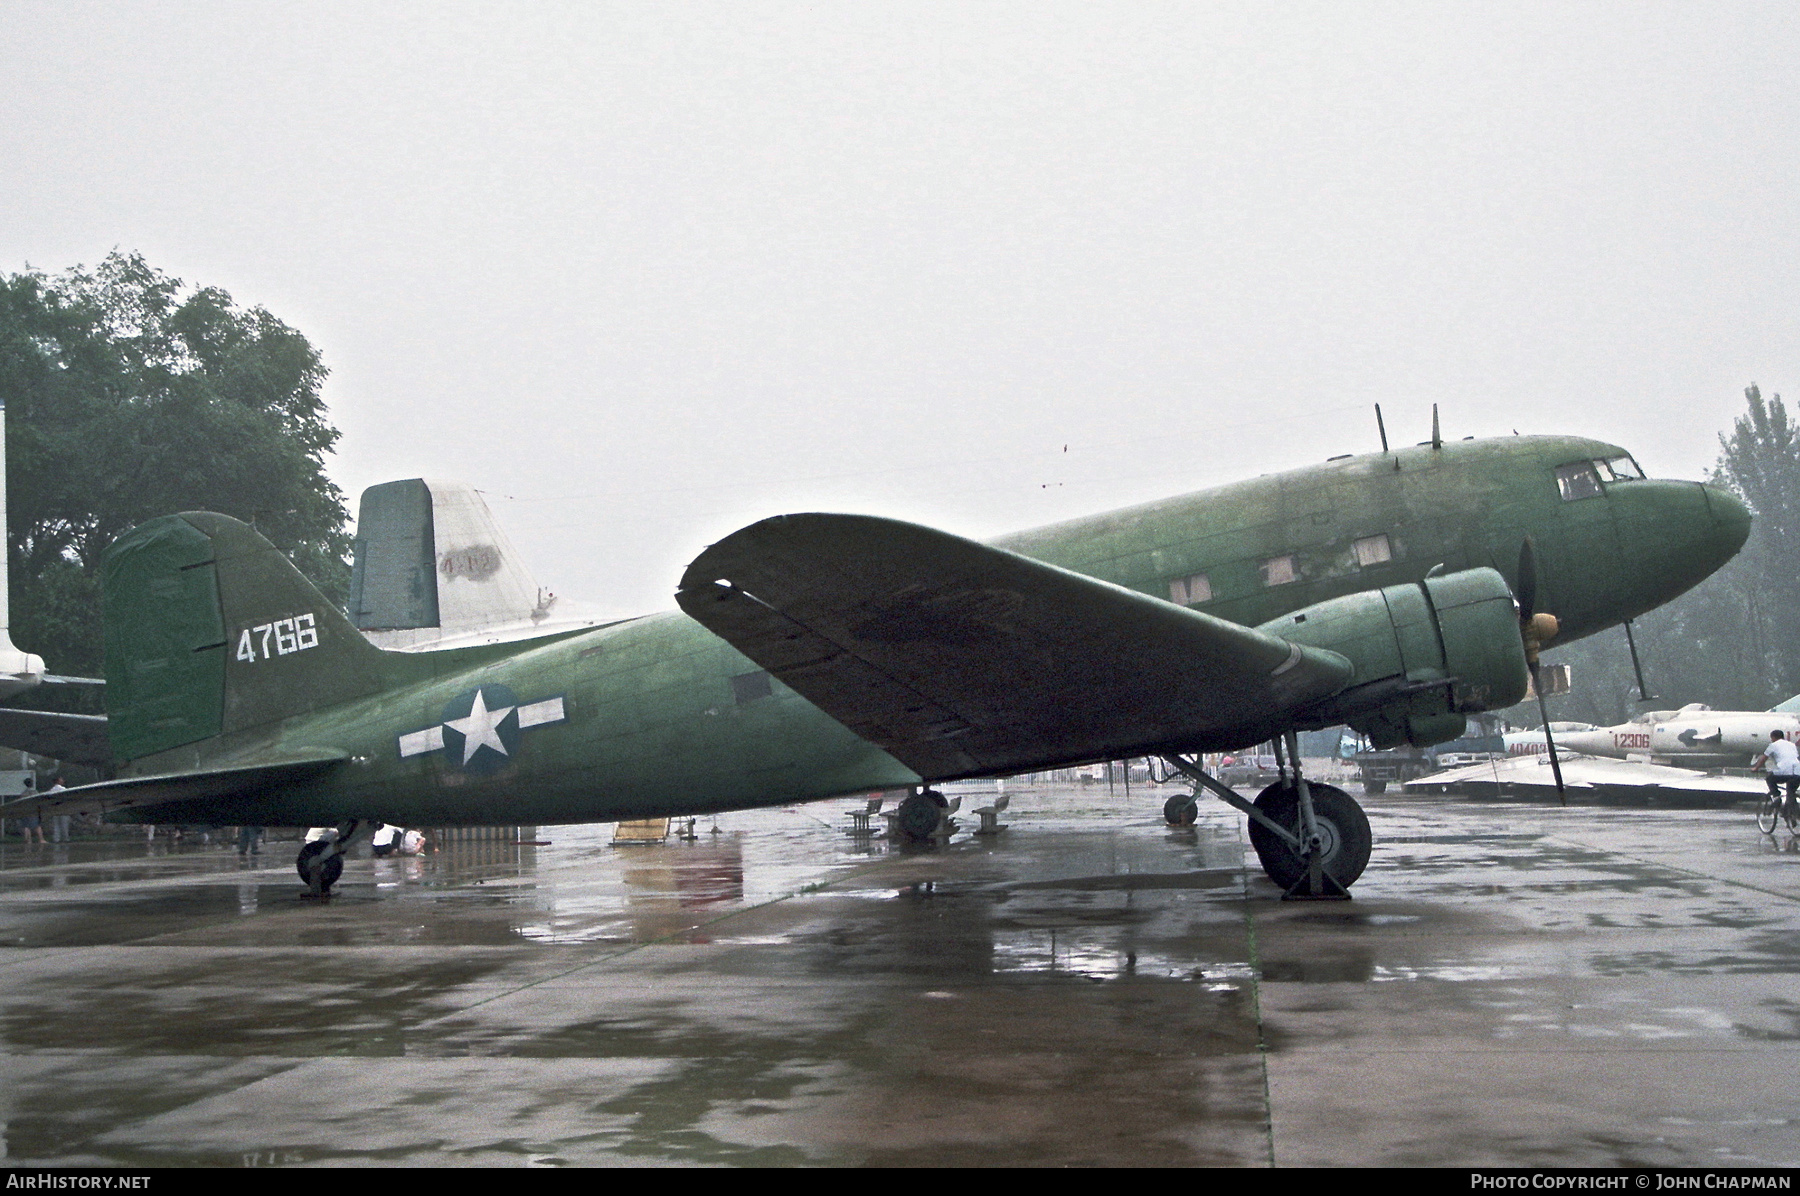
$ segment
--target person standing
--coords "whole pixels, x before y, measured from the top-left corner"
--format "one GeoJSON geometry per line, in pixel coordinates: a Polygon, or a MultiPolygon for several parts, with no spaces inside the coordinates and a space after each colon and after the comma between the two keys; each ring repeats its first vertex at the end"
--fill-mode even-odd
{"type": "Polygon", "coordinates": [[[1786,738],[1783,731],[1778,729],[1771,732],[1769,746],[1753,761],[1752,770],[1760,770],[1766,764],[1768,768],[1767,782],[1771,796],[1779,802],[1790,829],[1794,829],[1800,818],[1800,809],[1797,809],[1796,794],[1800,789],[1800,748],[1786,738]]]}

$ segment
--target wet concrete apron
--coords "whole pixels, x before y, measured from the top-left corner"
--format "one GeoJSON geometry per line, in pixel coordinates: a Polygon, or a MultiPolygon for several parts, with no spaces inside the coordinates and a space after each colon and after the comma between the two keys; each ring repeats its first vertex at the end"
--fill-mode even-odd
{"type": "Polygon", "coordinates": [[[353,861],[328,906],[302,902],[287,849],[244,868],[230,851],[106,842],[0,853],[0,1110],[8,1162],[240,1163],[1433,1164],[1688,1164],[1800,1162],[1800,855],[1787,835],[1760,836],[1748,811],[1572,809],[1370,798],[1376,855],[1351,904],[1283,904],[1249,858],[1240,819],[1215,805],[1192,832],[1166,830],[1155,790],[1124,799],[1072,788],[1018,792],[1003,835],[912,853],[844,835],[850,802],[732,815],[695,841],[613,849],[606,828],[546,828],[550,848],[467,848],[420,860],[353,861]]]}

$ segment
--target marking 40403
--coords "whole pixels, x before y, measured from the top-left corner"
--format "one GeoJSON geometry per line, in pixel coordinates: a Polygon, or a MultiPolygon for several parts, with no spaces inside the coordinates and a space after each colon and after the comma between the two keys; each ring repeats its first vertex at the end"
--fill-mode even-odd
{"type": "Polygon", "coordinates": [[[251,662],[282,656],[317,647],[319,642],[315,614],[306,613],[244,629],[239,638],[235,658],[240,661],[251,662]]]}

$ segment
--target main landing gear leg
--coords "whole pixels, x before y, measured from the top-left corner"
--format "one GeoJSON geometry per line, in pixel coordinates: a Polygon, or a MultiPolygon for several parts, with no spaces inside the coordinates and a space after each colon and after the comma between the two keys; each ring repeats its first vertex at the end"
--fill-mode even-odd
{"type": "Polygon", "coordinates": [[[373,832],[381,824],[367,820],[349,820],[340,825],[334,837],[317,839],[303,846],[296,860],[297,871],[308,887],[308,895],[315,898],[327,897],[331,888],[341,876],[344,856],[360,834],[373,832]]]}
{"type": "Polygon", "coordinates": [[[1348,890],[1366,867],[1373,838],[1364,812],[1348,794],[1335,787],[1307,782],[1298,769],[1298,754],[1290,738],[1287,754],[1293,762],[1292,776],[1267,787],[1253,803],[1206,772],[1195,761],[1171,754],[1163,759],[1209,793],[1249,816],[1251,841],[1266,875],[1284,891],[1284,899],[1348,900],[1348,890]]]}
{"type": "MultiPolygon", "coordinates": [[[[1303,843],[1303,873],[1284,892],[1283,900],[1350,900],[1350,895],[1345,884],[1341,883],[1324,868],[1327,851],[1325,840],[1325,825],[1316,812],[1311,787],[1302,773],[1296,733],[1291,731],[1285,735],[1286,754],[1291,767],[1292,785],[1296,792],[1299,817],[1298,827],[1303,843]]],[[[1362,862],[1355,868],[1358,874],[1366,864],[1367,852],[1365,847],[1362,862]]]]}

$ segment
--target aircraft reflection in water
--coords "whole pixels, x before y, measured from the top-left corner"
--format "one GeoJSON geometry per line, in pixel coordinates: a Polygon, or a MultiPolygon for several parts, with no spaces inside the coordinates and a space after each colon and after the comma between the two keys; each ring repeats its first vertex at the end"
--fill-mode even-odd
{"type": "Polygon", "coordinates": [[[678,844],[666,850],[660,847],[618,847],[625,862],[623,877],[626,888],[626,904],[638,941],[647,941],[686,931],[685,942],[708,942],[703,928],[694,928],[694,915],[708,910],[734,907],[744,898],[744,861],[740,836],[733,834],[678,844]]]}
{"type": "MultiPolygon", "coordinates": [[[[576,828],[556,828],[557,842],[574,852],[561,854],[553,866],[545,857],[521,854],[511,868],[494,869],[496,891],[518,902],[522,913],[517,932],[528,939],[546,942],[648,942],[679,936],[684,943],[707,943],[705,924],[723,913],[781,895],[779,890],[747,894],[743,834],[734,832],[663,844],[602,846],[604,839],[584,839],[576,828]],[[564,869],[579,878],[572,883],[558,873],[564,869]],[[583,848],[598,850],[598,855],[585,854],[583,848]]],[[[763,873],[787,876],[787,863],[777,847],[775,857],[758,860],[763,873]]],[[[434,864],[455,870],[468,867],[461,858],[435,857],[434,864]]],[[[774,875],[763,875],[764,887],[775,879],[774,875]]],[[[764,846],[777,839],[764,834],[764,846]]]]}
{"type": "Polygon", "coordinates": [[[104,561],[109,751],[119,778],[21,804],[48,811],[94,809],[120,820],[340,826],[340,837],[307,846],[298,867],[315,893],[330,889],[346,845],[376,819],[411,825],[550,824],[704,813],[911,786],[898,828],[919,837],[935,831],[943,802],[929,784],[1155,754],[1248,815],[1260,861],[1277,884],[1298,894],[1341,894],[1368,862],[1368,820],[1346,793],[1290,773],[1251,802],[1200,769],[1195,755],[1274,740],[1291,748],[1296,730],[1347,723],[1380,746],[1441,743],[1461,734],[1467,714],[1516,704],[1540,644],[1580,637],[1644,613],[1700,582],[1743,545],[1750,515],[1729,492],[1695,483],[1647,480],[1621,447],[1572,437],[1439,441],[1421,446],[1354,457],[1028,532],[989,545],[874,516],[802,514],[761,521],[709,547],[686,570],[672,612],[528,640],[414,653],[374,647],[250,527],[213,513],[161,517],[121,537],[104,561]]]}

